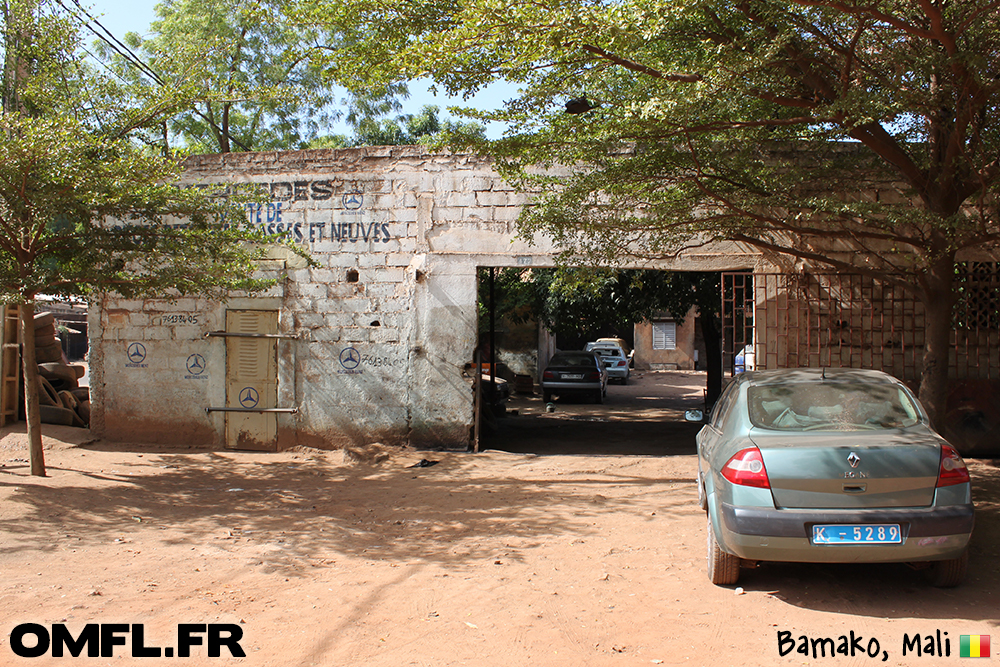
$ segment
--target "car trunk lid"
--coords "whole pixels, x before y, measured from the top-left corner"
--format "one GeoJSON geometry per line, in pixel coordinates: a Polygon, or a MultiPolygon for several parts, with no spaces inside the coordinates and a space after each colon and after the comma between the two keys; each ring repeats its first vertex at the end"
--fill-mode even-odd
{"type": "Polygon", "coordinates": [[[776,507],[783,508],[861,508],[924,507],[932,504],[940,466],[940,439],[929,431],[917,428],[903,429],[822,433],[818,432],[789,434],[754,428],[750,436],[761,452],[776,507]]]}

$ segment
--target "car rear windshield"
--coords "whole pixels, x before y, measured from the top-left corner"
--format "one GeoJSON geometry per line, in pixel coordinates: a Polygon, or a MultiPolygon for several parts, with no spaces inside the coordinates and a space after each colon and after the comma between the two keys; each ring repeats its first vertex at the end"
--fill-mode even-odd
{"type": "Polygon", "coordinates": [[[905,390],[896,385],[881,384],[816,382],[750,386],[746,392],[750,419],[754,426],[776,430],[796,431],[847,430],[876,430],[906,427],[921,422],[920,412],[905,390]]]}
{"type": "Polygon", "coordinates": [[[549,366],[588,366],[593,367],[596,365],[595,358],[589,354],[578,354],[558,353],[551,358],[549,366]]]}

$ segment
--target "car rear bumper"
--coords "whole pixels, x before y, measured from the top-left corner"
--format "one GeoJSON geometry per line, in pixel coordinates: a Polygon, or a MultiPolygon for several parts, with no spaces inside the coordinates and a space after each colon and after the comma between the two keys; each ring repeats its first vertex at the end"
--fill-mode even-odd
{"type": "Polygon", "coordinates": [[[974,524],[974,510],[971,504],[924,508],[855,510],[786,510],[737,507],[722,502],[720,508],[724,547],[740,557],[755,560],[810,562],[887,562],[956,559],[967,546],[974,524]],[[898,524],[903,540],[901,544],[887,545],[817,545],[811,543],[812,526],[819,524],[898,524]]]}
{"type": "Polygon", "coordinates": [[[618,379],[627,378],[630,373],[629,369],[626,367],[617,368],[619,367],[607,367],[607,372],[609,379],[618,379]]]}
{"type": "Polygon", "coordinates": [[[602,382],[549,382],[547,381],[540,384],[542,391],[549,391],[555,394],[578,392],[591,392],[603,390],[602,382]]]}

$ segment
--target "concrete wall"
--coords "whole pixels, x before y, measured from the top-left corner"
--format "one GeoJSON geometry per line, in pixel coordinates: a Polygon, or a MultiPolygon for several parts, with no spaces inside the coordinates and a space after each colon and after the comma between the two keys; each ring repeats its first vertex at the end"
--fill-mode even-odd
{"type": "MultiPolygon", "coordinates": [[[[676,325],[676,350],[654,350],[652,332],[653,326],[651,322],[638,323],[634,325],[635,363],[636,369],[653,370],[693,370],[695,366],[695,356],[696,308],[692,307],[682,322],[676,325]]],[[[675,321],[668,317],[660,317],[656,321],[675,321]]]]}
{"type": "MultiPolygon", "coordinates": [[[[250,218],[273,232],[288,231],[320,266],[308,269],[296,255],[275,253],[261,269],[279,282],[268,293],[252,297],[237,295],[226,304],[184,298],[175,302],[108,299],[95,305],[90,316],[94,432],[109,439],[221,445],[224,438],[224,415],[205,408],[226,405],[225,339],[205,335],[225,328],[226,309],[278,310],[280,333],[289,337],[278,342],[278,407],[298,407],[299,413],[278,416],[278,447],[305,445],[328,447],[375,441],[465,447],[472,422],[472,391],[463,366],[472,360],[476,341],[476,271],[479,266],[553,266],[554,248],[546,238],[535,238],[533,244],[517,237],[515,222],[527,198],[502,181],[487,161],[469,155],[429,154],[419,147],[383,147],[358,149],[198,156],[188,161],[187,183],[253,183],[270,189],[271,202],[248,210],[250,218]],[[344,366],[341,354],[354,347],[362,361],[355,369],[344,366]],[[205,360],[204,371],[189,370],[195,354],[205,360]]],[[[683,256],[666,266],[697,271],[754,267],[761,257],[732,245],[683,256]]]]}

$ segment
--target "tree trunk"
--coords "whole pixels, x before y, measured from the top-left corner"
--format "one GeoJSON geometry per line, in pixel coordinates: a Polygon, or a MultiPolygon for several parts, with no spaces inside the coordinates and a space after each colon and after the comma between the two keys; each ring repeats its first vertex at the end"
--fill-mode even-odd
{"type": "Polygon", "coordinates": [[[720,331],[710,310],[702,309],[701,323],[702,327],[702,332],[706,347],[706,367],[707,371],[706,392],[706,409],[710,409],[721,394],[723,377],[723,367],[720,331]]]}
{"type": "Polygon", "coordinates": [[[918,397],[928,413],[933,427],[940,432],[943,428],[946,409],[950,361],[951,333],[953,329],[953,306],[956,298],[953,291],[954,275],[954,258],[949,256],[934,265],[926,276],[926,288],[924,292],[925,328],[924,337],[923,366],[918,397]]]}
{"type": "Polygon", "coordinates": [[[26,418],[29,447],[30,473],[36,476],[46,476],[43,447],[42,443],[38,387],[38,368],[35,349],[34,302],[19,305],[20,332],[21,336],[26,418]]]}

